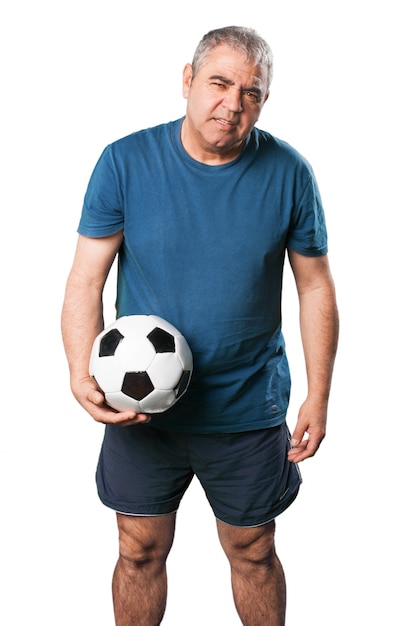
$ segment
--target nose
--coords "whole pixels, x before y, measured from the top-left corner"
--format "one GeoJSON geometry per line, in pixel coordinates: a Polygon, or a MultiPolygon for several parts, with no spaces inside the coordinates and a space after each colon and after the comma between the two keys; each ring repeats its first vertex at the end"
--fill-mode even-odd
{"type": "Polygon", "coordinates": [[[227,90],[226,97],[226,104],[230,111],[235,112],[240,112],[243,110],[242,99],[241,91],[235,87],[231,87],[227,90]]]}

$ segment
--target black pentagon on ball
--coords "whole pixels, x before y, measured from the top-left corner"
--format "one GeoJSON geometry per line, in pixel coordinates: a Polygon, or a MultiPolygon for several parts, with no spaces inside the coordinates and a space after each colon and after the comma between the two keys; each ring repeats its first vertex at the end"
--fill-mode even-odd
{"type": "Polygon", "coordinates": [[[190,379],[191,373],[190,371],[184,371],[176,389],[176,396],[178,400],[180,397],[186,390],[190,379]]]}
{"type": "Polygon", "coordinates": [[[124,394],[134,399],[139,401],[146,397],[149,393],[153,391],[154,387],[147,373],[148,372],[127,372],[124,377],[123,383],[121,389],[124,394]]]}
{"type": "Polygon", "coordinates": [[[119,330],[115,328],[107,332],[101,339],[99,347],[99,357],[113,356],[119,344],[124,338],[124,337],[119,330]]]}
{"type": "Polygon", "coordinates": [[[168,332],[163,329],[157,327],[149,333],[147,337],[154,347],[155,351],[158,353],[175,352],[175,340],[173,336],[168,332]]]}

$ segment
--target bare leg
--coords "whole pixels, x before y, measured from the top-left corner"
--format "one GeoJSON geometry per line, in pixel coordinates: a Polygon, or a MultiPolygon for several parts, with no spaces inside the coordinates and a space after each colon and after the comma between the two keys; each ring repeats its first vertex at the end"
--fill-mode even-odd
{"type": "Polygon", "coordinates": [[[275,525],[273,521],[261,526],[253,528],[240,528],[228,525],[218,521],[217,525],[221,543],[230,563],[231,569],[233,594],[237,611],[244,626],[285,626],[286,599],[286,587],[283,569],[275,551],[274,542],[275,525]]]}
{"type": "Polygon", "coordinates": [[[119,533],[120,554],[115,570],[113,580],[113,596],[115,619],[116,626],[158,626],[161,622],[165,611],[167,592],[166,560],[173,542],[175,526],[175,513],[166,516],[152,517],[139,517],[117,514],[119,533]]]}

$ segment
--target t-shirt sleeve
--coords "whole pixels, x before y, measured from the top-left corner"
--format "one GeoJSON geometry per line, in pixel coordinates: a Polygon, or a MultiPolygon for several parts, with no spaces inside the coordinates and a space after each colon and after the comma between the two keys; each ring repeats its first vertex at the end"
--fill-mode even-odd
{"type": "Polygon", "coordinates": [[[123,199],[119,182],[119,178],[111,147],[109,145],[102,153],[92,173],[86,192],[78,229],[78,233],[86,236],[95,238],[109,236],[123,229],[124,222],[123,199]]]}
{"type": "Polygon", "coordinates": [[[292,215],[287,242],[287,248],[306,256],[321,256],[327,253],[328,249],[326,222],[320,194],[317,183],[312,170],[308,167],[302,175],[304,182],[299,187],[301,191],[296,200],[292,215]]]}

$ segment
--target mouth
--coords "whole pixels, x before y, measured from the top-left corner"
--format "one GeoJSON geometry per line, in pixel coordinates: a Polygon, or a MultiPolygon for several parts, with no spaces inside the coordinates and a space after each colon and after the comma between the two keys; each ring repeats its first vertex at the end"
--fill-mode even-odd
{"type": "Polygon", "coordinates": [[[231,129],[229,128],[234,128],[236,125],[236,123],[222,118],[215,118],[215,122],[224,128],[231,129]]]}

